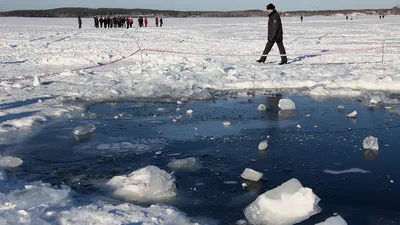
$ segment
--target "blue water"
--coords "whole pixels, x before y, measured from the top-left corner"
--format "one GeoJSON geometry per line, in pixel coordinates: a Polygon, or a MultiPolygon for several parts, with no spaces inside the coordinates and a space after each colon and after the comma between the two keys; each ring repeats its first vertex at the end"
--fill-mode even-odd
{"type": "Polygon", "coordinates": [[[290,96],[297,106],[296,112],[282,113],[277,107],[280,96],[249,96],[249,98],[222,98],[214,101],[200,102],[191,102],[181,107],[182,111],[176,114],[176,104],[158,103],[140,103],[130,102],[97,104],[89,107],[84,117],[54,121],[20,143],[7,149],[6,153],[23,158],[24,164],[12,173],[18,178],[29,181],[39,180],[58,185],[63,183],[71,187],[80,195],[92,199],[102,198],[118,204],[102,187],[103,183],[114,176],[126,174],[148,165],[155,165],[170,172],[166,165],[172,158],[198,157],[203,167],[196,172],[175,172],[178,189],[178,198],[168,204],[175,206],[192,217],[207,217],[218,220],[223,224],[232,224],[244,217],[242,210],[260,194],[275,187],[292,178],[298,178],[304,186],[312,188],[321,199],[322,212],[301,224],[305,225],[319,223],[337,212],[351,225],[375,225],[400,224],[400,181],[399,148],[400,116],[390,113],[382,107],[368,108],[361,102],[351,99],[329,99],[317,101],[308,97],[290,96]],[[265,173],[262,182],[250,183],[248,189],[242,189],[240,175],[246,167],[265,173]],[[77,140],[71,133],[75,127],[89,122],[98,127],[94,134],[77,140]],[[380,151],[376,153],[362,151],[362,140],[370,134],[379,138],[380,151]],[[372,173],[332,175],[322,172],[326,169],[344,170],[351,168],[361,168],[372,173]],[[122,141],[148,147],[132,150],[121,148],[122,141]],[[257,151],[258,143],[268,138],[270,144],[267,152],[257,151]],[[269,109],[264,113],[257,112],[257,106],[263,102],[269,109]],[[354,109],[359,115],[356,120],[345,118],[354,109]],[[174,124],[171,120],[182,113],[184,121],[174,124]],[[100,144],[114,144],[114,148],[98,150],[100,144]],[[233,125],[227,129],[221,124],[228,119],[233,125]],[[192,118],[185,115],[186,109],[194,110],[192,118]],[[339,103],[345,106],[344,112],[337,111],[339,103]],[[167,112],[158,112],[156,108],[166,108],[167,112]],[[236,181],[238,184],[225,184],[226,181],[236,181]],[[302,130],[296,130],[296,124],[301,124],[302,130]],[[113,118],[118,114],[124,114],[118,119],[113,118]],[[161,155],[156,155],[156,151],[162,151],[161,155]]]}

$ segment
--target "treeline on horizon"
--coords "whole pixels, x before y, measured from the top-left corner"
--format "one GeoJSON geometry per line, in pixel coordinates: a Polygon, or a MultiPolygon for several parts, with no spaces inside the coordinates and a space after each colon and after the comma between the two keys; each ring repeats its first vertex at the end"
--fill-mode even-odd
{"type": "MultiPolygon", "coordinates": [[[[96,9],[88,8],[55,8],[57,9],[39,10],[19,10],[3,12],[0,12],[0,16],[5,17],[79,17],[77,16],[87,17],[111,15],[127,15],[136,17],[140,16],[184,17],[258,17],[266,16],[266,12],[262,10],[229,11],[186,11],[164,10],[140,9],[130,9],[108,8],[100,8],[96,9]]],[[[391,9],[382,9],[346,10],[329,10],[307,11],[292,11],[280,12],[282,16],[330,16],[340,14],[349,15],[347,14],[360,13],[374,15],[400,14],[400,7],[398,6],[391,9]]]]}

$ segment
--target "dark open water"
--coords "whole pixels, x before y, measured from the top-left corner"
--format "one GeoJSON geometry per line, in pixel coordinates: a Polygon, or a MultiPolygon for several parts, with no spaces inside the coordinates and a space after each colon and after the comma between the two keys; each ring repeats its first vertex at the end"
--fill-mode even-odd
{"type": "Polygon", "coordinates": [[[47,125],[38,132],[17,145],[8,148],[6,153],[22,158],[25,163],[13,173],[17,178],[29,181],[40,180],[54,184],[65,183],[86,200],[110,197],[101,186],[109,179],[117,175],[127,174],[137,169],[150,165],[155,165],[170,172],[166,165],[172,158],[198,157],[203,167],[196,172],[175,172],[178,189],[178,199],[167,204],[175,206],[192,217],[203,216],[218,220],[223,224],[232,224],[244,217],[242,210],[260,194],[275,187],[292,178],[298,178],[304,186],[312,188],[321,199],[323,212],[300,224],[307,225],[323,221],[334,213],[340,213],[350,225],[377,225],[400,224],[400,124],[399,115],[391,114],[383,107],[369,108],[359,101],[331,99],[316,101],[308,97],[291,96],[297,107],[296,112],[286,113],[279,112],[277,106],[280,96],[253,96],[236,99],[222,98],[214,102],[191,102],[181,107],[182,111],[176,114],[176,104],[135,103],[131,102],[98,104],[90,107],[84,117],[57,121],[47,125]],[[253,184],[246,190],[242,188],[240,175],[246,167],[265,173],[262,182],[253,184]],[[97,127],[96,133],[80,140],[73,136],[72,131],[75,127],[90,122],[97,127]],[[378,154],[362,151],[362,141],[368,134],[379,138],[380,150],[378,154]],[[372,172],[365,174],[358,173],[335,175],[324,173],[324,169],[343,170],[352,168],[361,168],[372,172]],[[270,145],[267,152],[257,151],[258,143],[264,140],[269,136],[270,145]],[[347,119],[346,115],[356,109],[360,116],[355,120],[347,119]],[[266,113],[257,112],[257,107],[261,102],[269,107],[266,113]],[[179,114],[183,115],[183,121],[175,124],[171,120],[179,114]],[[227,119],[233,124],[227,129],[221,124],[227,119]],[[187,108],[194,111],[192,118],[185,115],[187,108]],[[345,106],[344,112],[337,111],[339,103],[345,106]],[[156,108],[166,108],[167,112],[158,112],[156,108]],[[225,184],[226,181],[236,181],[238,184],[225,184]],[[296,124],[301,124],[302,130],[296,130],[296,124]],[[118,114],[124,114],[118,119],[113,118],[118,114]],[[162,151],[161,155],[156,155],[156,151],[162,151]]]}

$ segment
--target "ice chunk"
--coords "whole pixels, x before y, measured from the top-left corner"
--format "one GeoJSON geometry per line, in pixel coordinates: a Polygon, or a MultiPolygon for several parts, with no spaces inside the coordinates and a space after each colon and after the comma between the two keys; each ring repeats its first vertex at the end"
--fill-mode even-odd
{"type": "Polygon", "coordinates": [[[379,147],[378,138],[371,136],[369,136],[365,138],[363,142],[363,148],[366,150],[375,150],[375,151],[379,150],[379,147]]]}
{"type": "Polygon", "coordinates": [[[265,111],[266,110],[266,106],[264,104],[260,104],[258,107],[258,111],[265,111]]]}
{"type": "Polygon", "coordinates": [[[217,222],[207,221],[194,221],[186,216],[187,215],[172,207],[161,205],[153,205],[148,208],[145,208],[127,203],[115,206],[110,204],[98,205],[93,205],[95,204],[74,208],[68,211],[63,211],[60,215],[59,224],[64,225],[118,225],[123,224],[162,225],[160,224],[167,225],[215,225],[217,222]]]}
{"type": "Polygon", "coordinates": [[[7,168],[14,168],[20,166],[23,162],[23,160],[19,158],[7,156],[2,156],[0,153],[0,167],[7,168]]]}
{"type": "Polygon", "coordinates": [[[19,190],[14,191],[7,195],[7,199],[8,199],[10,203],[15,204],[17,208],[22,209],[26,209],[37,206],[42,205],[47,205],[58,204],[65,201],[68,196],[70,191],[70,187],[63,186],[62,189],[54,189],[51,185],[38,182],[25,186],[25,189],[19,190]]]}
{"type": "Polygon", "coordinates": [[[176,186],[174,180],[170,174],[154,166],[149,166],[144,168],[137,170],[128,175],[122,176],[116,176],[106,183],[106,185],[113,189],[113,194],[117,197],[129,201],[135,201],[146,202],[167,200],[176,197],[176,186]]]}
{"type": "Polygon", "coordinates": [[[75,128],[73,132],[75,134],[73,135],[79,136],[86,135],[92,133],[96,130],[96,127],[95,126],[91,124],[88,124],[84,126],[79,126],[75,128]]]}
{"type": "Polygon", "coordinates": [[[303,187],[301,183],[296,179],[292,179],[276,188],[261,195],[244,210],[245,216],[251,224],[268,225],[290,225],[299,223],[320,212],[321,210],[318,205],[320,199],[315,195],[311,189],[303,187]]]}
{"type": "Polygon", "coordinates": [[[338,109],[340,112],[344,111],[344,107],[345,109],[344,105],[340,105],[339,104],[338,109]]]}
{"type": "Polygon", "coordinates": [[[347,222],[339,215],[337,216],[331,217],[329,218],[324,222],[316,224],[317,225],[347,225],[347,222]]]}
{"type": "Polygon", "coordinates": [[[158,108],[157,111],[160,112],[164,112],[168,109],[162,108],[158,108]]]}
{"type": "Polygon", "coordinates": [[[349,118],[356,118],[357,117],[357,113],[358,112],[354,111],[346,116],[349,118]]]}
{"type": "Polygon", "coordinates": [[[295,104],[292,100],[288,99],[282,99],[280,100],[278,105],[281,110],[295,110],[295,104]]]}
{"type": "Polygon", "coordinates": [[[180,107],[176,108],[176,110],[174,111],[179,112],[182,110],[179,108],[180,107]]]}
{"type": "Polygon", "coordinates": [[[37,87],[40,86],[41,86],[41,80],[39,76],[35,76],[34,79],[33,86],[37,87]]]}
{"type": "Polygon", "coordinates": [[[256,182],[260,180],[263,176],[263,173],[258,172],[252,169],[246,168],[242,174],[241,175],[242,178],[248,180],[256,182]]]}
{"type": "Polygon", "coordinates": [[[178,100],[177,103],[177,105],[182,105],[184,103],[182,101],[178,100]]]}
{"type": "Polygon", "coordinates": [[[265,140],[261,142],[258,147],[259,150],[266,150],[268,147],[268,140],[265,140]]]}
{"type": "Polygon", "coordinates": [[[196,170],[200,168],[200,164],[197,158],[191,157],[192,158],[180,159],[175,159],[168,163],[168,167],[173,170],[188,170],[192,171],[196,170]]]}
{"type": "Polygon", "coordinates": [[[371,97],[370,102],[371,104],[375,105],[380,103],[381,101],[382,103],[382,99],[379,95],[375,95],[371,97]]]}
{"type": "Polygon", "coordinates": [[[303,127],[301,125],[297,125],[296,127],[297,129],[301,129],[303,127]]]}
{"type": "Polygon", "coordinates": [[[0,167],[0,189],[1,191],[1,187],[5,185],[5,183],[7,180],[8,179],[7,176],[6,172],[2,169],[0,167]]]}
{"type": "Polygon", "coordinates": [[[189,111],[188,109],[186,113],[189,115],[192,115],[193,114],[193,110],[189,109],[189,111]]]}
{"type": "Polygon", "coordinates": [[[223,124],[226,128],[227,127],[231,126],[231,122],[227,121],[223,122],[223,124]]]}

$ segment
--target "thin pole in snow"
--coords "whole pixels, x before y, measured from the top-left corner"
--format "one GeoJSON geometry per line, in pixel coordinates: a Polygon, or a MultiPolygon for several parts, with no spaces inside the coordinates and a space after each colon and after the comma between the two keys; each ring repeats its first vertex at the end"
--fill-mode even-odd
{"type": "Polygon", "coordinates": [[[385,44],[385,39],[382,43],[382,66],[384,63],[384,52],[385,48],[384,50],[385,44]]]}

